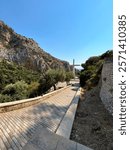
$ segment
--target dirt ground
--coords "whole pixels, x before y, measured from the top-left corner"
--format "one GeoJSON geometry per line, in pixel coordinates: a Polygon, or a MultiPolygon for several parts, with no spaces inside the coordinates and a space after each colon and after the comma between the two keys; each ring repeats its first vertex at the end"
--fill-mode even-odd
{"type": "Polygon", "coordinates": [[[92,90],[85,92],[82,89],[82,94],[79,103],[78,108],[76,114],[75,120],[73,126],[71,135],[71,139],[82,144],[87,146],[95,150],[112,150],[113,148],[113,118],[105,108],[101,101],[100,97],[99,96],[99,88],[98,86],[92,89],[92,90]]]}

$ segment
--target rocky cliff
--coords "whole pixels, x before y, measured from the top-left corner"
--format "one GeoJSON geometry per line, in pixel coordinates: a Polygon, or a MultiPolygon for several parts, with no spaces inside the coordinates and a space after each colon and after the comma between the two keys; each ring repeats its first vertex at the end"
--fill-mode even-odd
{"type": "Polygon", "coordinates": [[[58,68],[62,68],[68,70],[70,70],[70,66],[68,62],[64,61],[62,61],[52,56],[40,48],[36,42],[32,39],[31,38],[27,38],[24,36],[22,36],[14,32],[14,30],[6,25],[3,21],[0,21],[0,60],[4,59],[10,62],[14,62],[14,63],[22,65],[29,69],[31,69],[44,72],[50,68],[54,68],[52,69],[58,68]]]}

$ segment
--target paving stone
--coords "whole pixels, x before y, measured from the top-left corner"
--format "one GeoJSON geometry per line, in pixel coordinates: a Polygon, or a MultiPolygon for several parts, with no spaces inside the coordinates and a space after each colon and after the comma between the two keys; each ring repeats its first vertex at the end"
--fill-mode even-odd
{"type": "Polygon", "coordinates": [[[41,126],[40,126],[34,136],[33,139],[30,140],[23,148],[23,150],[93,150],[89,148],[80,144],[65,138],[49,131],[41,126]]]}
{"type": "Polygon", "coordinates": [[[37,146],[37,145],[30,143],[29,143],[22,149],[27,150],[45,150],[47,149],[42,149],[37,146]]]}
{"type": "Polygon", "coordinates": [[[0,149],[3,150],[7,150],[5,145],[2,139],[1,138],[0,136],[0,149]]]}
{"type": "Polygon", "coordinates": [[[92,149],[87,147],[81,144],[77,143],[77,150],[94,150],[92,149]]]}
{"type": "Polygon", "coordinates": [[[77,148],[76,142],[74,142],[70,140],[64,138],[60,138],[60,140],[58,142],[56,150],[76,150],[76,146],[77,148]]]}
{"type": "Polygon", "coordinates": [[[32,147],[32,145],[34,145],[37,147],[34,147],[40,149],[45,150],[43,149],[48,150],[55,150],[57,145],[58,139],[59,141],[59,136],[54,136],[56,135],[42,127],[40,127],[35,134],[35,135],[32,140],[31,139],[23,149],[24,150],[28,150],[28,147],[32,147]]]}

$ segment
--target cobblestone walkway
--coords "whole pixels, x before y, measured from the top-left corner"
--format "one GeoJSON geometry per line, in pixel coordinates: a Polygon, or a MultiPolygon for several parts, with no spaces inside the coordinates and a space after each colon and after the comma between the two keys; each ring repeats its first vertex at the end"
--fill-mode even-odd
{"type": "Polygon", "coordinates": [[[39,125],[41,125],[46,128],[55,133],[57,129],[69,106],[76,92],[77,91],[73,88],[75,87],[70,87],[59,93],[43,101],[42,103],[28,107],[21,109],[5,113],[0,113],[0,150],[21,150],[22,148],[27,142],[34,134],[39,125]]]}

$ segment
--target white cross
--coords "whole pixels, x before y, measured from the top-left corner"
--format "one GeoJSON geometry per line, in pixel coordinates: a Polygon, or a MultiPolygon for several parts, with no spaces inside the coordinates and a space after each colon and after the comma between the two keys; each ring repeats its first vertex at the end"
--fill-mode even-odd
{"type": "Polygon", "coordinates": [[[74,79],[75,77],[75,66],[80,66],[80,64],[75,64],[75,59],[73,59],[73,63],[72,67],[73,65],[73,69],[74,79]]]}

